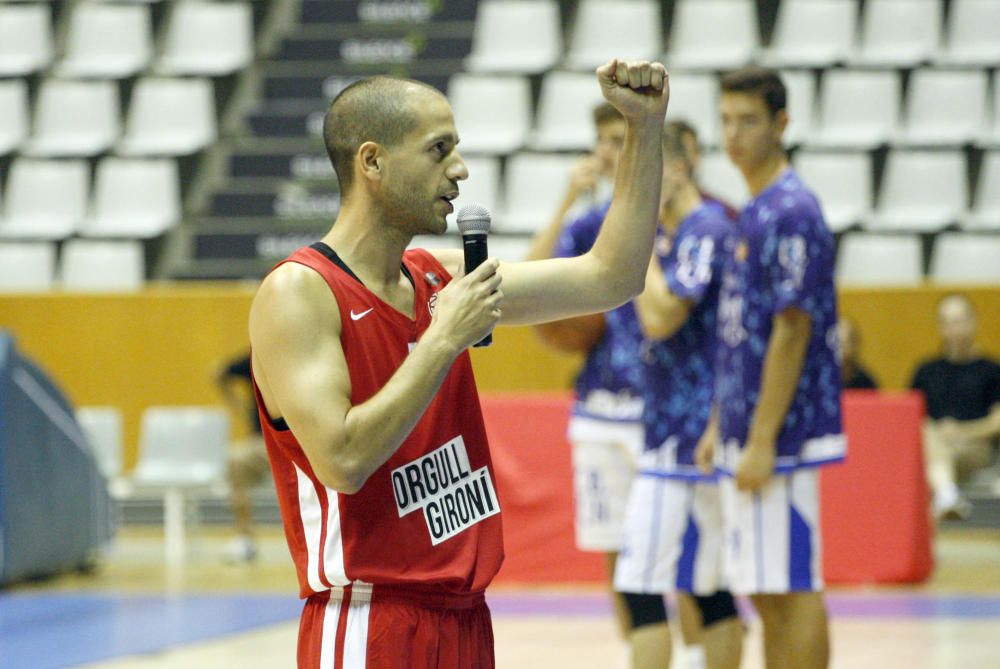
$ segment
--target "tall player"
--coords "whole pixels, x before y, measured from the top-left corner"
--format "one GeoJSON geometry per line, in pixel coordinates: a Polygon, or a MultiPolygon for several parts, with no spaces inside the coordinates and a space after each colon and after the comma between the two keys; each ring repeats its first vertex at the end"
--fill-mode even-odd
{"type": "Polygon", "coordinates": [[[726,555],[729,583],[734,593],[750,595],[762,619],[767,669],[823,669],[829,665],[828,623],[823,597],[817,466],[843,459],[846,449],[840,414],[840,375],[836,352],[836,299],[833,280],[834,242],[814,195],[790,168],[780,142],[788,121],[785,86],[776,71],[749,67],[727,74],[722,81],[721,112],[725,151],[742,173],[752,195],[739,220],[739,237],[727,254],[720,297],[716,391],[717,417],[700,445],[699,462],[709,468],[713,447],[715,465],[720,469],[727,542],[726,555]]]}
{"type": "Polygon", "coordinates": [[[491,622],[483,593],[503,560],[500,511],[486,438],[467,349],[499,323],[529,324],[609,309],[632,297],[643,286],[642,267],[634,261],[651,254],[661,173],[658,141],[669,96],[666,72],[660,63],[611,61],[596,71],[602,93],[626,118],[626,133],[615,191],[605,228],[591,252],[578,258],[503,265],[492,259],[463,277],[461,251],[404,251],[415,234],[445,232],[459,182],[469,176],[457,149],[459,138],[447,100],[437,91],[417,82],[381,77],[363,80],[346,88],[329,106],[323,133],[340,185],[343,205],[331,230],[317,243],[296,252],[264,279],[251,307],[250,328],[258,403],[285,528],[305,604],[300,627],[298,658],[299,668],[368,667],[401,669],[493,667],[491,622]]]}
{"type": "MultiPolygon", "coordinates": [[[[737,669],[740,662],[743,631],[732,596],[722,588],[722,514],[716,478],[699,472],[693,454],[710,418],[713,390],[713,371],[716,343],[716,316],[724,246],[736,232],[722,205],[704,201],[693,179],[693,165],[684,143],[687,123],[669,122],[663,133],[664,168],[661,191],[660,225],[644,292],[633,301],[645,340],[642,346],[644,448],[629,498],[624,523],[624,539],[615,575],[616,591],[660,597],[665,593],[677,593],[684,646],[683,669],[737,669]]],[[[671,648],[655,644],[664,637],[645,631],[632,635],[633,668],[668,666],[671,648]]],[[[648,625],[666,624],[666,618],[648,621],[648,625]]]]}

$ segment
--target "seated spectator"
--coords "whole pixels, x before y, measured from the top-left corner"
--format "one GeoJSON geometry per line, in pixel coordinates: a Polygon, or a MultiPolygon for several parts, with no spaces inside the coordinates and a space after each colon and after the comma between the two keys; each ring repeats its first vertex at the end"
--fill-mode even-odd
{"type": "Polygon", "coordinates": [[[938,308],[938,321],[943,355],[920,365],[910,386],[922,392],[926,399],[928,417],[924,427],[925,454],[929,480],[933,493],[934,511],[939,519],[965,519],[971,514],[971,505],[959,491],[958,484],[976,471],[990,465],[993,458],[993,440],[1000,432],[1000,365],[981,354],[975,343],[976,318],[973,306],[966,296],[955,294],[942,298],[938,308]]]}
{"type": "Polygon", "coordinates": [[[861,338],[859,330],[853,321],[842,316],[838,322],[837,328],[841,354],[841,373],[843,389],[877,389],[878,385],[870,373],[861,362],[860,358],[861,338]]]}

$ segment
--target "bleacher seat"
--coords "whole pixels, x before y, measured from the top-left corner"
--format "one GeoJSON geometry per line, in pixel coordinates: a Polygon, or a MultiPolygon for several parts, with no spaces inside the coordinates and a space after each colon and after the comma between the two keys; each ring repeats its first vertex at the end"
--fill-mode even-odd
{"type": "Polygon", "coordinates": [[[946,70],[925,68],[914,71],[910,78],[906,100],[904,129],[898,139],[905,143],[918,146],[953,145],[969,142],[980,139],[986,129],[987,107],[987,79],[985,71],[959,70],[946,70]]]}
{"type": "Polygon", "coordinates": [[[809,150],[799,150],[794,157],[794,168],[806,185],[815,191],[820,201],[825,220],[832,230],[839,231],[856,224],[863,224],[872,213],[872,160],[868,152],[836,152],[809,150]]]}
{"type": "Polygon", "coordinates": [[[63,76],[98,77],[118,78],[132,76],[147,66],[152,56],[151,18],[148,7],[136,4],[128,5],[97,2],[85,2],[75,6],[70,17],[64,58],[57,64],[56,71],[63,76]]]}
{"type": "Polygon", "coordinates": [[[93,156],[106,151],[113,145],[120,133],[120,120],[118,90],[114,82],[107,80],[77,80],[49,78],[41,84],[34,116],[33,135],[23,144],[23,152],[30,155],[45,157],[76,157],[93,156]]]}
{"type": "Polygon", "coordinates": [[[964,219],[968,200],[968,180],[965,155],[959,150],[929,151],[894,149],[888,155],[876,211],[872,219],[870,228],[923,231],[932,232],[964,219]]]}
{"type": "Polygon", "coordinates": [[[951,0],[949,14],[945,47],[937,54],[936,61],[940,64],[993,67],[1000,59],[1000,3],[995,0],[951,0]]]}
{"type": "Polygon", "coordinates": [[[896,133],[899,124],[901,91],[899,75],[893,70],[828,70],[822,75],[818,125],[810,138],[810,144],[822,146],[853,148],[870,148],[886,142],[896,133]]]}
{"type": "Polygon", "coordinates": [[[923,280],[921,242],[918,235],[890,235],[856,232],[845,234],[841,240],[836,262],[836,276],[838,284],[857,286],[916,286],[923,280]]]}
{"type": "Polygon", "coordinates": [[[592,111],[604,99],[592,73],[553,71],[545,75],[542,82],[536,117],[537,121],[530,140],[532,148],[540,150],[571,150],[588,151],[593,148],[595,139],[595,128],[592,111]]]}
{"type": "Polygon", "coordinates": [[[49,242],[0,242],[0,292],[47,291],[52,287],[55,271],[55,246],[49,242]]]}
{"type": "Polygon", "coordinates": [[[714,147],[720,145],[719,113],[718,109],[719,93],[719,85],[716,76],[710,73],[684,71],[671,74],[670,85],[671,93],[667,113],[667,120],[683,120],[694,126],[698,134],[699,142],[704,146],[714,147]]]}
{"type": "Polygon", "coordinates": [[[135,240],[119,240],[115,241],[99,240],[72,239],[65,242],[60,263],[60,276],[63,288],[70,291],[94,292],[127,292],[141,289],[144,279],[144,264],[143,249],[141,243],[135,240]]]}
{"type": "Polygon", "coordinates": [[[1000,286],[1000,234],[943,233],[936,236],[931,257],[929,274],[933,280],[944,283],[981,284],[1000,286]]]}
{"type": "Polygon", "coordinates": [[[660,3],[654,0],[582,0],[578,6],[572,34],[565,63],[571,68],[590,71],[615,57],[624,60],[656,60],[662,52],[660,3]]]}
{"type": "Polygon", "coordinates": [[[179,222],[181,215],[179,180],[176,162],[171,159],[138,159],[107,157],[100,162],[96,168],[93,202],[90,215],[81,227],[81,234],[92,237],[150,238],[162,234],[179,222]]]}
{"type": "Polygon", "coordinates": [[[44,68],[50,64],[53,56],[52,21],[50,7],[47,3],[40,2],[27,4],[10,4],[0,5],[0,76],[20,76],[30,74],[44,68]]]}
{"type": "Polygon", "coordinates": [[[506,163],[504,198],[505,209],[494,220],[494,229],[499,232],[512,233],[535,233],[549,222],[566,190],[570,171],[579,156],[524,152],[512,156],[506,163]]]}
{"type": "Polygon", "coordinates": [[[106,480],[111,482],[123,474],[123,421],[121,409],[111,406],[81,406],[76,411],[76,417],[92,450],[99,470],[106,480]]]}
{"type": "Polygon", "coordinates": [[[799,144],[808,140],[814,128],[816,109],[816,80],[812,72],[807,70],[786,70],[781,72],[787,95],[786,107],[789,115],[789,123],[783,137],[786,144],[799,144]]]}
{"type": "Polygon", "coordinates": [[[993,111],[991,124],[984,134],[982,143],[994,147],[1000,147],[1000,69],[994,71],[992,78],[992,105],[993,111]]]}
{"type": "Polygon", "coordinates": [[[726,154],[721,151],[706,152],[702,157],[697,174],[699,184],[713,195],[722,199],[739,210],[751,197],[744,178],[737,168],[733,165],[726,154]]]}
{"type": "Polygon", "coordinates": [[[189,79],[146,77],[136,82],[126,119],[125,132],[117,148],[119,154],[131,156],[154,155],[178,156],[194,154],[215,141],[217,132],[212,82],[206,79],[189,79]]]}
{"type": "Polygon", "coordinates": [[[972,208],[964,223],[968,229],[1000,229],[1000,151],[993,150],[984,154],[980,169],[972,208]]]}
{"type": "Polygon", "coordinates": [[[666,61],[672,68],[729,69],[745,65],[753,59],[759,48],[759,35],[756,8],[753,0],[679,0],[675,5],[666,61]]]}
{"type": "Polygon", "coordinates": [[[78,228],[85,214],[90,184],[90,175],[87,163],[82,160],[46,160],[21,157],[14,160],[9,171],[5,199],[5,214],[0,224],[0,236],[7,238],[38,239],[63,239],[73,234],[78,228]]]}
{"type": "MultiPolygon", "coordinates": [[[[459,182],[460,196],[454,203],[454,209],[456,213],[463,207],[472,204],[477,204],[486,208],[491,212],[497,212],[499,208],[500,186],[500,162],[498,158],[491,156],[463,156],[469,173],[469,179],[459,182]]],[[[450,227],[456,230],[453,217],[450,227]]]]}
{"type": "Polygon", "coordinates": [[[527,78],[516,76],[457,74],[450,78],[448,86],[448,97],[452,105],[456,126],[460,132],[462,151],[469,153],[505,154],[515,151],[524,145],[530,124],[531,110],[530,86],[527,78]]]}
{"type": "Polygon", "coordinates": [[[162,54],[155,65],[159,73],[170,75],[184,75],[217,76],[229,74],[250,64],[254,56],[253,20],[250,4],[245,2],[206,2],[199,0],[183,0],[174,4],[167,26],[162,54]]]}
{"type": "Polygon", "coordinates": [[[774,33],[769,47],[761,59],[769,65],[780,67],[788,66],[821,68],[844,61],[848,58],[854,45],[859,4],[854,0],[785,0],[779,4],[774,33]]]}
{"type": "Polygon", "coordinates": [[[28,97],[27,86],[24,80],[14,79],[0,81],[0,156],[10,153],[16,149],[28,135],[28,97]]]}
{"type": "Polygon", "coordinates": [[[490,256],[509,263],[524,261],[533,239],[531,235],[508,235],[492,235],[489,242],[489,250],[490,256]]]}
{"type": "Polygon", "coordinates": [[[933,0],[867,0],[864,4],[859,49],[852,60],[857,63],[872,66],[909,67],[932,60],[940,47],[943,4],[933,0]]]}
{"type": "Polygon", "coordinates": [[[554,0],[483,0],[478,6],[471,51],[464,65],[471,72],[494,73],[539,74],[553,67],[561,56],[563,47],[558,3],[554,0]]]}

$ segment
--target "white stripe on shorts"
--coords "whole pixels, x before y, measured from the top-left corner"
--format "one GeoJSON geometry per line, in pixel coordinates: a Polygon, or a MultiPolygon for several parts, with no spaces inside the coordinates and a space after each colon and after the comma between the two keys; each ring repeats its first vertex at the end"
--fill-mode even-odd
{"type": "Polygon", "coordinates": [[[337,648],[337,633],[343,609],[343,600],[337,597],[338,589],[331,592],[331,598],[327,605],[324,616],[320,669],[334,669],[338,653],[343,655],[342,669],[365,669],[367,662],[367,647],[369,622],[371,610],[370,586],[362,586],[361,591],[353,593],[346,611],[347,617],[345,635],[342,649],[337,648]]]}

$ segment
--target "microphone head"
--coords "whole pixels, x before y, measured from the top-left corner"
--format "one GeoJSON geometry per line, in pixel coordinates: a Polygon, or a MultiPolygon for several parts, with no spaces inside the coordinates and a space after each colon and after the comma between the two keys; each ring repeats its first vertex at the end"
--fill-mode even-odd
{"type": "Polygon", "coordinates": [[[462,207],[457,214],[457,226],[461,234],[484,234],[489,232],[491,221],[491,215],[488,209],[480,205],[473,204],[462,207]]]}

